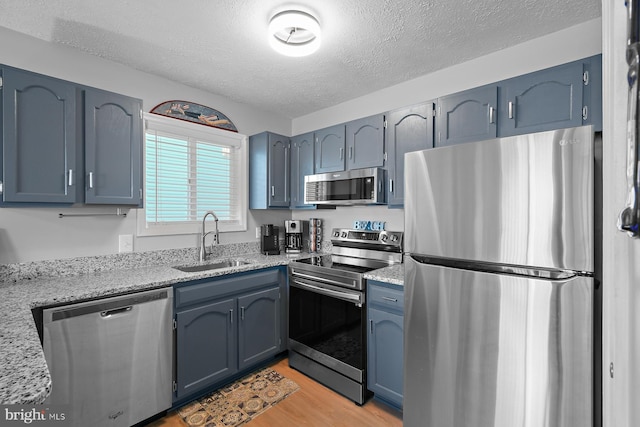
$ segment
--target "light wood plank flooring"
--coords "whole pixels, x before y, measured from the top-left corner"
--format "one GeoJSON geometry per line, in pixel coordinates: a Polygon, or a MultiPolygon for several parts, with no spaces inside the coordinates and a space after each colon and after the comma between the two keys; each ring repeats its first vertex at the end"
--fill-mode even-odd
{"type": "MultiPolygon", "coordinates": [[[[393,427],[402,426],[402,413],[373,399],[360,406],[327,388],[301,373],[289,367],[287,358],[274,362],[271,368],[294,381],[299,385],[300,389],[276,405],[243,426],[252,427],[299,426],[323,427],[327,426],[344,427],[364,426],[371,427],[393,427]]],[[[149,427],[185,427],[186,425],[177,414],[172,412],[165,417],[150,424],[149,427]]]]}

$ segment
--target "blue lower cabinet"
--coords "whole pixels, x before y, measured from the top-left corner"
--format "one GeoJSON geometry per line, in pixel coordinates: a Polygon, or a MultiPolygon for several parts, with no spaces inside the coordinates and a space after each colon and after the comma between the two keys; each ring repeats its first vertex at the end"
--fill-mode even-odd
{"type": "Polygon", "coordinates": [[[278,353],[282,342],[282,335],[280,326],[281,310],[280,291],[278,287],[277,287],[251,293],[238,298],[239,332],[238,353],[240,370],[250,367],[278,353]]]}
{"type": "Polygon", "coordinates": [[[229,382],[252,368],[286,350],[282,335],[286,320],[285,304],[286,292],[286,269],[278,267],[245,273],[239,273],[212,279],[200,280],[179,285],[175,290],[175,367],[174,402],[185,403],[229,382]]]}
{"type": "Polygon", "coordinates": [[[404,319],[403,312],[404,299],[402,286],[373,281],[368,281],[368,296],[369,300],[367,309],[368,325],[367,357],[368,355],[367,376],[368,389],[374,393],[375,397],[400,409],[403,404],[403,323],[404,319]]]}
{"type": "Polygon", "coordinates": [[[238,372],[237,355],[237,336],[236,323],[232,322],[236,305],[236,299],[225,299],[180,312],[176,314],[177,326],[176,368],[177,376],[176,398],[179,399],[220,382],[238,372]]]}

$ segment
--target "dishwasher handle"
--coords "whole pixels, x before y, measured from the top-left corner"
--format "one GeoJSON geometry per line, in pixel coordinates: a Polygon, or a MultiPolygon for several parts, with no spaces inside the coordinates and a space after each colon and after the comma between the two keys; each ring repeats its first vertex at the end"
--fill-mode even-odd
{"type": "Polygon", "coordinates": [[[134,307],[130,305],[128,306],[114,309],[110,310],[101,311],[100,313],[101,317],[107,318],[120,313],[130,312],[133,308],[134,307]]]}

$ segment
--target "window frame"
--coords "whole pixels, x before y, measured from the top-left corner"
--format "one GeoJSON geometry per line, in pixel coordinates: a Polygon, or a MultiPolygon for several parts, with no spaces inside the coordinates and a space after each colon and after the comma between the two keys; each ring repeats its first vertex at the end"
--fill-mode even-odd
{"type": "MultiPolygon", "coordinates": [[[[143,186],[143,200],[146,200],[146,134],[148,129],[207,141],[213,141],[232,146],[238,146],[239,154],[239,167],[237,187],[242,194],[238,195],[238,213],[239,223],[230,223],[221,219],[218,224],[220,232],[240,232],[247,231],[248,201],[248,137],[245,135],[208,126],[150,113],[144,113],[143,152],[142,178],[143,186]]],[[[201,219],[189,222],[182,222],[178,224],[148,224],[146,220],[146,212],[144,205],[142,209],[137,209],[137,236],[162,236],[200,234],[201,230],[201,219]]]]}

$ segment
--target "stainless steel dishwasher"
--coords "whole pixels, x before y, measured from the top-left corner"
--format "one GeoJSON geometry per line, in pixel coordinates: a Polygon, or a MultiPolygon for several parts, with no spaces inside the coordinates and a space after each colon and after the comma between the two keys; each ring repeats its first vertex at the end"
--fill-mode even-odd
{"type": "Polygon", "coordinates": [[[166,410],[172,405],[173,332],[172,327],[173,288],[165,288],[52,308],[43,310],[43,343],[45,356],[52,378],[52,392],[44,404],[55,405],[67,405],[66,420],[73,426],[91,426],[128,427],[166,410]]]}

